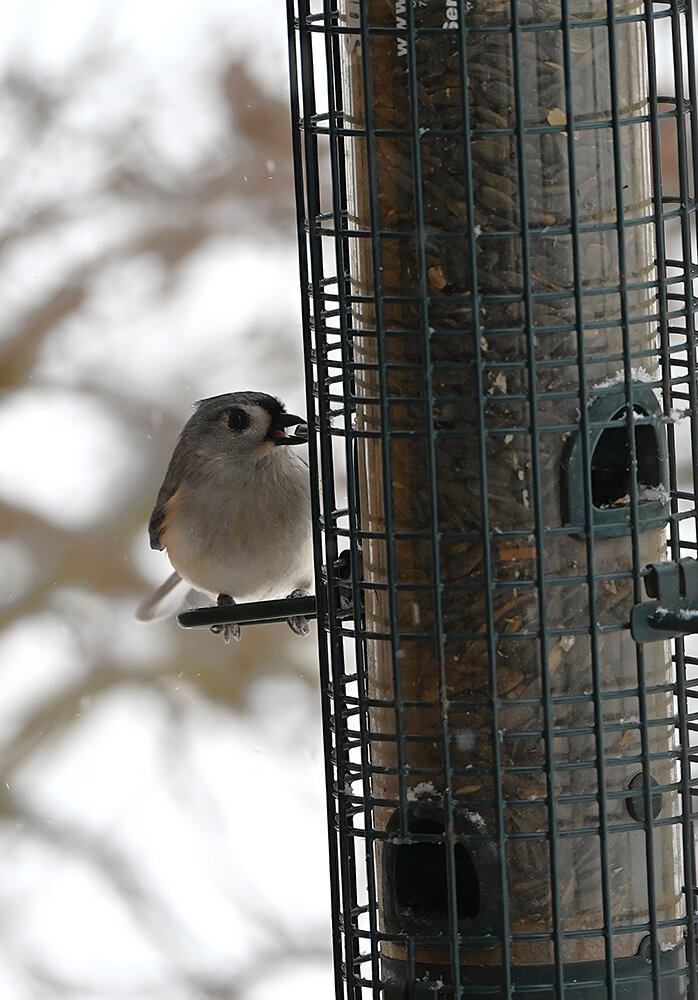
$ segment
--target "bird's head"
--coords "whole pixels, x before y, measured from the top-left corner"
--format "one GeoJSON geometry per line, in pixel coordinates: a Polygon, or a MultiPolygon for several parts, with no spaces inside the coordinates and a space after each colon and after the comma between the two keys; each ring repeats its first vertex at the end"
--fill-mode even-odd
{"type": "Polygon", "coordinates": [[[198,402],[196,411],[186,426],[183,433],[189,431],[199,439],[201,449],[205,449],[208,456],[212,450],[215,455],[228,456],[242,461],[258,459],[273,452],[278,447],[307,443],[307,431],[303,417],[287,413],[283,403],[278,399],[262,392],[234,392],[204,399],[198,402]],[[297,428],[295,433],[288,433],[293,427],[297,428]]]}

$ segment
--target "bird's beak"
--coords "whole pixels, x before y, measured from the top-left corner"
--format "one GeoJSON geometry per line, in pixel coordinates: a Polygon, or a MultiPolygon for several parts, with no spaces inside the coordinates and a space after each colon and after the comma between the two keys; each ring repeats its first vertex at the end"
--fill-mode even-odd
{"type": "Polygon", "coordinates": [[[273,420],[266,438],[271,441],[276,445],[285,445],[302,444],[307,443],[308,437],[308,429],[303,417],[296,415],[286,413],[282,413],[273,420]],[[285,428],[295,426],[295,433],[291,435],[285,433],[285,428]]]}

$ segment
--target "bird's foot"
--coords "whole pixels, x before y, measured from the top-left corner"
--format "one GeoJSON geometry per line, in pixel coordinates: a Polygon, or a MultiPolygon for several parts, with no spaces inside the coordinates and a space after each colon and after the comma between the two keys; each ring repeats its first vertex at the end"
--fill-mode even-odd
{"type": "MultiPolygon", "coordinates": [[[[287,618],[287,623],[293,632],[301,636],[306,636],[310,634],[310,625],[308,619],[302,615],[287,618]]],[[[302,589],[294,589],[285,599],[289,599],[308,596],[306,591],[302,589]]]]}
{"type": "MultiPolygon", "coordinates": [[[[241,637],[241,630],[239,625],[234,623],[224,624],[211,626],[210,631],[214,634],[218,634],[222,633],[225,643],[228,644],[232,638],[236,641],[240,641],[241,637]]],[[[226,594],[219,594],[217,601],[217,606],[231,606],[235,604],[233,598],[226,594]]]]}

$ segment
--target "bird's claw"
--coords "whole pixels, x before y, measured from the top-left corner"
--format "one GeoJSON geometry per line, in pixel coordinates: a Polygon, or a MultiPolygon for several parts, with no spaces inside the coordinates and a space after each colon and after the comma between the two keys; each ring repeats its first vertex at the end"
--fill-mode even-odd
{"type": "Polygon", "coordinates": [[[227,624],[211,626],[210,631],[214,634],[223,634],[224,642],[228,645],[232,637],[236,642],[241,640],[241,629],[239,625],[234,623],[229,623],[227,624]]]}
{"type": "Polygon", "coordinates": [[[295,616],[287,619],[288,624],[292,631],[298,635],[302,636],[306,636],[310,634],[310,625],[308,619],[304,616],[295,616]]]}
{"type": "MultiPolygon", "coordinates": [[[[288,617],[287,622],[292,631],[299,636],[306,636],[310,634],[310,624],[308,619],[303,615],[288,617]]],[[[302,589],[296,589],[286,596],[289,599],[307,596],[307,592],[302,589]]]]}
{"type": "MultiPolygon", "coordinates": [[[[224,642],[228,645],[232,637],[237,643],[241,638],[241,629],[239,624],[233,623],[228,623],[211,626],[210,631],[214,634],[223,634],[224,642]]],[[[219,594],[217,601],[217,606],[232,606],[236,602],[227,594],[219,594]]]]}

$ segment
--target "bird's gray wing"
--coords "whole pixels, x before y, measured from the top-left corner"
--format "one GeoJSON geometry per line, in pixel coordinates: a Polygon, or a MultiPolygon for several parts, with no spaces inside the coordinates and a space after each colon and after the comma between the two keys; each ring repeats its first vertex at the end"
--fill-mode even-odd
{"type": "Polygon", "coordinates": [[[173,453],[162,484],[158,493],[155,505],[151,514],[148,527],[151,548],[160,550],[163,548],[162,534],[167,511],[167,505],[177,491],[183,479],[186,460],[186,451],[181,437],[173,453]]]}

